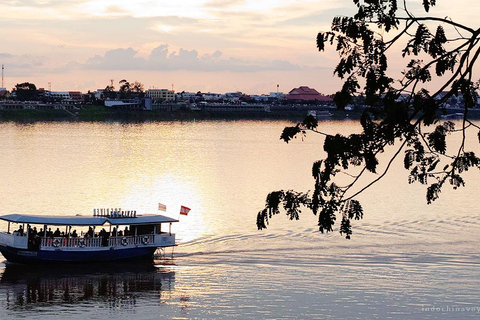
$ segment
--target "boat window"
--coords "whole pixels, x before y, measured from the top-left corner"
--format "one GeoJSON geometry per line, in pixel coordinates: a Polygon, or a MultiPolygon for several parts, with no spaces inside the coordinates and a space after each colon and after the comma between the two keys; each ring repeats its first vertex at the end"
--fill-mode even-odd
{"type": "Polygon", "coordinates": [[[133,230],[136,229],[136,234],[139,235],[149,234],[153,234],[154,232],[155,225],[138,225],[136,226],[131,226],[132,231],[133,230]]]}

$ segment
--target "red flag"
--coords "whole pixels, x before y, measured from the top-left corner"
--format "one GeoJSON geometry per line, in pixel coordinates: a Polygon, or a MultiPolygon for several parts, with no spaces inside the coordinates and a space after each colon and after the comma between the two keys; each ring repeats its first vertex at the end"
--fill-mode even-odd
{"type": "Polygon", "coordinates": [[[167,206],[161,203],[159,203],[158,206],[158,210],[161,211],[166,211],[167,208],[165,207],[167,206]]]}
{"type": "Polygon", "coordinates": [[[180,214],[183,215],[188,215],[188,213],[191,209],[182,205],[180,210],[180,214]]]}

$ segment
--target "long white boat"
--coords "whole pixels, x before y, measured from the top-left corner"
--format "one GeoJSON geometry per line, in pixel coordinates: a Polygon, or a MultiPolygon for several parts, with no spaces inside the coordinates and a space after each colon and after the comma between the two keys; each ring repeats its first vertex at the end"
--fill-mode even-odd
{"type": "Polygon", "coordinates": [[[179,220],[156,214],[137,215],[135,211],[123,211],[115,209],[94,209],[94,216],[52,216],[12,214],[0,216],[0,220],[5,221],[7,230],[0,232],[0,252],[9,262],[29,264],[76,263],[118,261],[136,261],[140,259],[152,259],[156,249],[176,246],[175,235],[171,231],[171,224],[179,220]],[[56,228],[55,232],[50,230],[56,228]]]}

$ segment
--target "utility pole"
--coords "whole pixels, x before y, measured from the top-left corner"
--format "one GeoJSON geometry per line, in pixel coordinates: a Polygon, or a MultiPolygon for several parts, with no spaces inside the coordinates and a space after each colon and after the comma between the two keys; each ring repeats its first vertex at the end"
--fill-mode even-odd
{"type": "Polygon", "coordinates": [[[1,88],[5,88],[4,83],[4,66],[2,63],[2,75],[1,84],[1,88]]]}

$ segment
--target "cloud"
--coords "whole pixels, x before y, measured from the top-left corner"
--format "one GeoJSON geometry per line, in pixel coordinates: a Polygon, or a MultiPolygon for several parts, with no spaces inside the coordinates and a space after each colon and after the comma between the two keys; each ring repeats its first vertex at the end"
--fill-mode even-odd
{"type": "Polygon", "coordinates": [[[12,0],[8,1],[2,1],[2,5],[12,8],[31,8],[39,10],[45,9],[50,10],[54,10],[60,12],[65,9],[70,9],[74,8],[79,7],[89,2],[91,0],[77,0],[73,2],[72,1],[58,0],[12,0]]]}
{"type": "MultiPolygon", "coordinates": [[[[62,0],[13,0],[9,1],[6,1],[5,4],[8,5],[16,7],[56,7],[61,6],[66,4],[66,1],[62,0]]],[[[87,2],[87,0],[83,0],[85,1],[76,1],[79,2],[87,2]]]]}
{"type": "Polygon", "coordinates": [[[203,7],[212,8],[226,8],[236,6],[241,6],[245,4],[247,2],[244,0],[211,0],[203,5],[203,7]]]}
{"type": "Polygon", "coordinates": [[[37,75],[50,70],[50,66],[47,61],[48,60],[45,56],[39,55],[28,54],[20,55],[14,55],[9,53],[0,53],[0,64],[4,65],[5,69],[5,73],[9,76],[24,76],[37,75]]]}
{"type": "Polygon", "coordinates": [[[103,12],[104,13],[110,15],[127,15],[128,13],[128,11],[120,7],[115,5],[111,5],[111,6],[106,7],[103,12]]]}
{"type": "Polygon", "coordinates": [[[222,52],[218,50],[211,53],[200,55],[197,50],[189,50],[181,48],[177,51],[170,51],[168,44],[163,44],[153,49],[147,58],[137,57],[138,52],[132,48],[125,49],[121,48],[107,51],[103,56],[96,55],[90,58],[83,64],[83,68],[88,69],[117,70],[186,70],[212,72],[220,71],[241,72],[246,72],[282,70],[298,70],[302,67],[283,60],[260,60],[256,61],[231,57],[224,58],[222,52]]]}
{"type": "Polygon", "coordinates": [[[14,56],[8,53],[0,53],[0,58],[5,59],[13,58],[14,56]]]}
{"type": "Polygon", "coordinates": [[[88,59],[84,65],[85,68],[90,69],[115,70],[124,70],[143,69],[145,64],[145,59],[135,57],[138,51],[137,51],[132,48],[123,49],[122,47],[118,49],[110,50],[105,53],[103,57],[98,55],[95,56],[88,59]]]}

